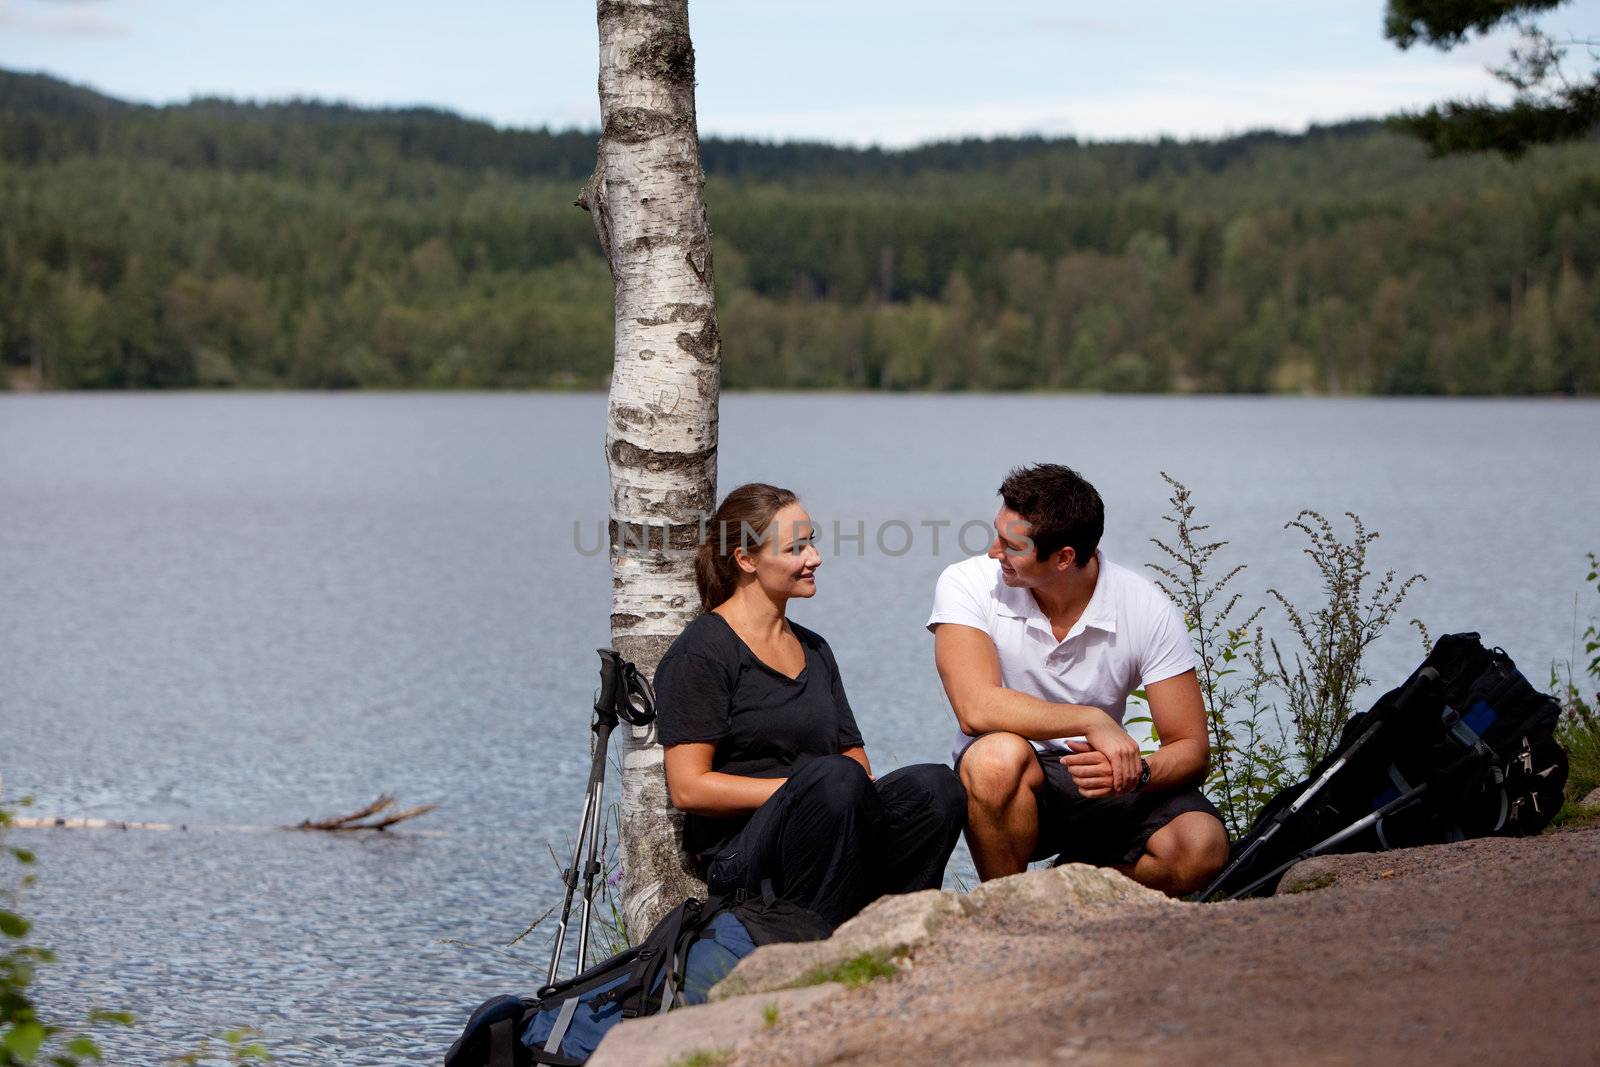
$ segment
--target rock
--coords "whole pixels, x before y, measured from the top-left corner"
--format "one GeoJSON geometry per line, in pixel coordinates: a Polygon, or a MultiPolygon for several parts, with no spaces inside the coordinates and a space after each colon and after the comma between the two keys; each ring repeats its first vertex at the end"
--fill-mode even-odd
{"type": "Polygon", "coordinates": [[[844,987],[834,982],[810,987],[731,998],[717,1003],[676,1009],[668,1013],[625,1021],[613,1027],[587,1061],[589,1067],[661,1067],[691,1059],[700,1052],[706,1060],[718,1054],[731,1057],[742,1042],[790,1019],[814,1005],[840,993],[844,987]]]}
{"type": "Polygon", "coordinates": [[[1160,892],[1140,885],[1115,870],[1078,863],[1071,863],[1043,870],[1023,873],[981,884],[967,895],[968,908],[975,914],[1002,919],[1008,924],[1050,927],[1066,913],[1081,907],[1115,905],[1172,906],[1178,903],[1160,892]]]}
{"type": "Polygon", "coordinates": [[[1274,896],[1280,896],[1313,891],[1326,888],[1338,881],[1341,869],[1349,866],[1349,861],[1339,855],[1325,855],[1304,860],[1291,867],[1280,880],[1274,892],[1274,896]]]}
{"type": "Polygon", "coordinates": [[[905,954],[929,940],[939,930],[968,913],[965,896],[928,889],[918,893],[882,897],[843,925],[827,941],[766,945],[742,960],[730,975],[711,990],[711,1001],[800,985],[817,972],[829,970],[867,953],[887,957],[905,954]]]}
{"type": "Polygon", "coordinates": [[[1579,803],[1579,807],[1591,811],[1600,811],[1600,788],[1596,788],[1588,793],[1579,803]]]}
{"type": "Polygon", "coordinates": [[[1113,870],[1081,864],[1070,864],[986,882],[966,895],[935,890],[881,898],[843,926],[827,941],[764,946],[741,961],[734,971],[711,991],[711,1001],[801,985],[814,977],[866,954],[888,959],[909,954],[956,921],[979,914],[1020,926],[1050,927],[1066,913],[1079,908],[1103,906],[1171,906],[1177,903],[1159,892],[1142,886],[1113,870]]]}

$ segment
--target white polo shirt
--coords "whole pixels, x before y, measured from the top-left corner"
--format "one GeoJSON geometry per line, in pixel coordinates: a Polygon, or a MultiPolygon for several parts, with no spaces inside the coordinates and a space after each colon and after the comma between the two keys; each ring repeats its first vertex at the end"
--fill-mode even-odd
{"type": "MultiPolygon", "coordinates": [[[[961,624],[985,631],[995,643],[1004,687],[1052,702],[1095,706],[1121,724],[1130,692],[1191,670],[1197,663],[1180,611],[1152,582],[1096,553],[1101,568],[1091,599],[1066,636],[1057,642],[1050,623],[1029,589],[1006,586],[997,561],[982,555],[948,566],[938,580],[928,629],[942,623],[961,624]]],[[[1066,738],[1032,744],[1041,751],[1064,750],[1066,738]]],[[[958,731],[953,756],[957,757],[975,739],[958,731]]]]}

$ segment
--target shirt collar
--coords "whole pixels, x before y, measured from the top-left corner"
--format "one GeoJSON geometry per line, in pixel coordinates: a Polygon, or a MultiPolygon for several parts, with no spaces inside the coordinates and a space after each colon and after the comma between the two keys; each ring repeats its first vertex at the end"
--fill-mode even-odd
{"type": "MultiPolygon", "coordinates": [[[[1093,593],[1081,616],[1062,640],[1070,640],[1089,627],[1109,633],[1116,633],[1116,626],[1113,599],[1109,589],[1109,565],[1102,552],[1096,549],[1099,572],[1093,593]]],[[[1040,629],[1054,638],[1050,621],[1039,606],[1030,589],[1008,587],[997,574],[998,609],[1000,613],[1026,621],[1029,626],[1040,629]]]]}

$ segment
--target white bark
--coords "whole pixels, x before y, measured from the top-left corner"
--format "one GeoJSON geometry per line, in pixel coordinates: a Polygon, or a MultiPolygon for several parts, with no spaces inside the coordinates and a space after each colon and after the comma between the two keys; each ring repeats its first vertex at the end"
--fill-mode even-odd
{"type": "MultiPolygon", "coordinates": [[[[601,134],[597,166],[578,203],[591,212],[615,282],[615,341],[606,444],[611,485],[612,646],[650,677],[668,644],[699,611],[692,561],[703,518],[714,510],[720,349],[694,104],[694,61],[685,0],[599,0],[601,134]]],[[[624,727],[621,847],[623,905],[631,934],[638,937],[672,906],[704,889],[684,865],[679,819],[667,796],[662,755],[653,730],[624,727]]]]}

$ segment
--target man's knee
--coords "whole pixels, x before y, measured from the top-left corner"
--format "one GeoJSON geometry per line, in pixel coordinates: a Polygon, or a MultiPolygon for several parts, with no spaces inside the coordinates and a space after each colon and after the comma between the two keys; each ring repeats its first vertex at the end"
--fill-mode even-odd
{"type": "Polygon", "coordinates": [[[1160,866],[1165,881],[1177,892],[1189,892],[1202,888],[1226,863],[1229,857],[1229,845],[1226,831],[1218,819],[1205,812],[1188,812],[1179,816],[1152,836],[1146,850],[1160,866]]]}
{"type": "Polygon", "coordinates": [[[1008,803],[1022,787],[1037,764],[1033,748],[1023,737],[1004,732],[983,735],[973,742],[962,755],[959,764],[960,781],[969,799],[980,806],[997,807],[1008,803]]]}

